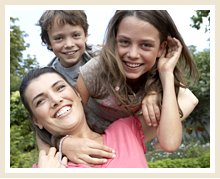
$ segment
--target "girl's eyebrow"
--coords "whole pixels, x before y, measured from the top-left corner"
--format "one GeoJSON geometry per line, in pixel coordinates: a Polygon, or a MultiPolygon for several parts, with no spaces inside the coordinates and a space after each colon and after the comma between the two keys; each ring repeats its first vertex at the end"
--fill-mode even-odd
{"type": "MultiPolygon", "coordinates": [[[[41,93],[37,95],[32,99],[32,105],[34,101],[34,100],[43,95],[45,93],[41,93]]],[[[52,88],[58,84],[59,83],[63,81],[64,80],[58,80],[58,81],[52,84],[51,87],[52,88]]]]}
{"type": "MultiPolygon", "coordinates": [[[[144,42],[151,43],[155,44],[155,41],[151,39],[144,39],[140,41],[144,42]]],[[[118,38],[130,39],[130,38],[123,35],[118,35],[118,38]]]]}

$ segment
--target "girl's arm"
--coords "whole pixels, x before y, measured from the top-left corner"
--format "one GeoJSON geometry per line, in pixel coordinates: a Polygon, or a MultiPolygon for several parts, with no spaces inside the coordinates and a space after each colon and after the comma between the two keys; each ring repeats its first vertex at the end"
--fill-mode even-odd
{"type": "MultiPolygon", "coordinates": [[[[198,103],[198,100],[194,95],[189,89],[181,88],[180,88],[178,96],[178,99],[179,105],[182,110],[184,114],[182,118],[179,119],[182,121],[183,121],[193,110],[198,103]]],[[[148,126],[145,119],[143,115],[140,115],[138,116],[142,124],[142,128],[145,136],[144,141],[145,143],[148,142],[156,137],[157,137],[157,128],[156,128],[152,126],[148,126]]]]}
{"type": "Polygon", "coordinates": [[[75,86],[75,87],[79,93],[82,99],[82,101],[84,105],[84,107],[86,106],[89,99],[90,95],[85,84],[83,79],[81,75],[82,74],[80,74],[77,80],[77,82],[75,86]]]}
{"type": "MultiPolygon", "coordinates": [[[[176,151],[179,147],[181,143],[182,133],[182,125],[180,119],[179,113],[176,96],[175,94],[174,83],[174,76],[173,71],[175,67],[180,56],[182,50],[182,46],[180,42],[176,39],[174,38],[168,37],[166,42],[164,43],[168,43],[168,51],[166,55],[166,50],[164,50],[158,62],[158,69],[163,89],[163,98],[160,123],[156,129],[157,136],[158,140],[159,141],[162,148],[163,149],[168,152],[172,152],[176,151]]],[[[144,123],[142,127],[146,132],[146,121],[144,127],[144,123]]]]}

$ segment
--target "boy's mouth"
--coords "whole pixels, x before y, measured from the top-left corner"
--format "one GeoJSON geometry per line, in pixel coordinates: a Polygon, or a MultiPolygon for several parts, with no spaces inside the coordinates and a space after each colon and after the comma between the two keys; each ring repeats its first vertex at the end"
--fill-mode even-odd
{"type": "Polygon", "coordinates": [[[78,50],[74,51],[64,53],[64,54],[71,55],[77,52],[78,50]]]}

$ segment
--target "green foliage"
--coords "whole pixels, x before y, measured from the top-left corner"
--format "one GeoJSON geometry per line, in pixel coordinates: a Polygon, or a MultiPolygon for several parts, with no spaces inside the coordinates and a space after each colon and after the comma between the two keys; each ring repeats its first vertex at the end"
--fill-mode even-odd
{"type": "Polygon", "coordinates": [[[10,151],[10,167],[15,168],[23,168],[32,167],[32,165],[36,162],[37,162],[38,151],[36,149],[37,146],[35,136],[30,127],[29,128],[28,114],[20,100],[20,96],[18,91],[14,92],[13,92],[10,98],[10,151]]]}
{"type": "MultiPolygon", "coordinates": [[[[210,119],[210,49],[205,49],[201,52],[196,52],[195,46],[191,46],[188,48],[190,48],[199,72],[199,79],[197,84],[193,86],[190,86],[189,89],[195,94],[199,101],[199,103],[198,104],[190,115],[183,123],[185,125],[186,123],[196,127],[197,126],[199,125],[203,127],[207,136],[209,136],[209,134],[206,130],[204,126],[209,123],[210,119]]],[[[190,83],[190,80],[187,82],[190,83]]]]}
{"type": "Polygon", "coordinates": [[[10,30],[10,91],[12,92],[18,90],[23,76],[25,76],[27,72],[34,68],[39,66],[38,62],[36,60],[35,55],[33,59],[32,57],[31,59],[30,54],[27,59],[23,59],[23,57],[22,52],[26,50],[29,46],[29,44],[27,43],[25,43],[24,38],[28,36],[24,31],[21,31],[19,27],[15,25],[14,24],[16,20],[19,20],[16,18],[12,18],[11,16],[10,21],[11,21],[10,30]]]}
{"type": "Polygon", "coordinates": [[[154,162],[148,162],[149,169],[150,168],[210,168],[210,151],[207,151],[204,155],[198,158],[189,158],[175,159],[173,160],[169,158],[162,160],[154,162]]]}
{"type": "Polygon", "coordinates": [[[198,31],[201,27],[202,22],[203,24],[203,18],[208,18],[208,20],[209,24],[207,26],[206,24],[205,32],[211,31],[210,30],[210,10],[196,10],[196,17],[194,14],[191,18],[191,19],[193,22],[193,24],[189,25],[192,27],[197,29],[198,31]]]}
{"type": "Polygon", "coordinates": [[[198,141],[199,142],[195,142],[192,140],[186,145],[187,144],[182,144],[178,150],[172,153],[165,152],[164,150],[159,150],[153,151],[155,150],[149,151],[148,149],[148,151],[145,156],[146,156],[147,161],[151,161],[154,162],[160,160],[166,159],[167,158],[174,159],[191,158],[197,158],[202,156],[206,152],[210,150],[210,148],[209,143],[203,144],[202,143],[198,141]]]}

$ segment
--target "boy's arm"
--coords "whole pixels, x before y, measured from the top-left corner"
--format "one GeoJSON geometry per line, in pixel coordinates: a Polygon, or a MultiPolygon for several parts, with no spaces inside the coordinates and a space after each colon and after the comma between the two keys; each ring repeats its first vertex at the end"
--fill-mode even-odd
{"type": "Polygon", "coordinates": [[[89,99],[90,95],[85,84],[83,79],[81,75],[82,74],[80,74],[77,80],[75,87],[79,93],[82,99],[82,101],[84,105],[84,107],[86,106],[89,99]]]}

